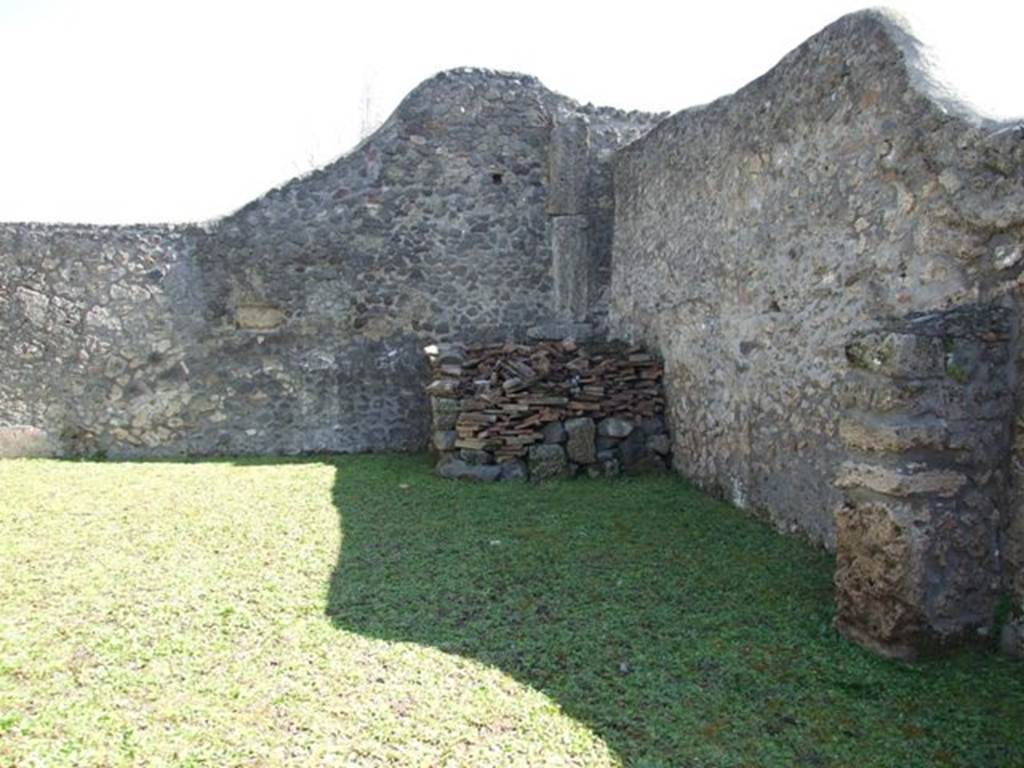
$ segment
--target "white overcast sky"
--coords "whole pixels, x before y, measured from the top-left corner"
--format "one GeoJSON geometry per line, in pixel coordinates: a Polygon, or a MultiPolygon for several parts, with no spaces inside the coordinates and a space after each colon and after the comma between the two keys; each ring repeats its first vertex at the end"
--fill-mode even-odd
{"type": "MultiPolygon", "coordinates": [[[[187,0],[0,0],[0,221],[67,221],[109,223],[206,220],[230,212],[273,186],[342,155],[358,141],[367,94],[375,117],[383,120],[411,88],[437,71],[458,66],[480,66],[535,74],[549,87],[581,101],[635,109],[674,111],[730,93],[769,69],[787,52],[828,23],[862,5],[843,1],[738,3],[724,0],[601,3],[519,0],[508,2],[424,0],[407,4],[376,0],[355,2],[187,0]]],[[[1024,3],[895,1],[888,5],[902,12],[942,64],[946,80],[983,112],[1003,118],[1024,115],[1020,57],[1024,3]]]]}

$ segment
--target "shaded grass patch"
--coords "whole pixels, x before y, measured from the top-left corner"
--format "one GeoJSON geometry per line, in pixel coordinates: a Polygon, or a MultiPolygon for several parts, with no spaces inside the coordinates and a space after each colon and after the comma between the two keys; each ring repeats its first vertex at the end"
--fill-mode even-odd
{"type": "Polygon", "coordinates": [[[0,462],[0,765],[216,765],[235,764],[446,765],[843,766],[1024,765],[1024,672],[1020,666],[978,651],[915,666],[878,659],[845,642],[832,631],[831,558],[694,491],[676,477],[479,486],[435,479],[424,456],[361,456],[320,459],[129,463],[0,462]]]}

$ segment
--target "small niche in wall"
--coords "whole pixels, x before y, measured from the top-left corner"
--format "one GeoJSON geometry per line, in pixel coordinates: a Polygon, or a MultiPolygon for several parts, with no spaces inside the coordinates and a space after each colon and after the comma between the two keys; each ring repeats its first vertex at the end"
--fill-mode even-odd
{"type": "Polygon", "coordinates": [[[503,183],[503,172],[491,172],[491,180],[493,184],[498,185],[503,183]]]}

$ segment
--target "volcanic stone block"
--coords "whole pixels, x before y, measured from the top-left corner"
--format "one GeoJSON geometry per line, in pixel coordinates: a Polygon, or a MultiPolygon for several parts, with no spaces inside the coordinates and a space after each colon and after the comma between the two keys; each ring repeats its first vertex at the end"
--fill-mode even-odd
{"type": "Polygon", "coordinates": [[[670,440],[667,434],[659,434],[651,435],[647,440],[647,449],[655,453],[663,456],[669,454],[671,449],[671,445],[670,440]]]}
{"type": "Polygon", "coordinates": [[[585,119],[575,116],[558,118],[551,132],[551,145],[549,155],[549,181],[546,210],[550,216],[580,215],[587,212],[587,193],[590,165],[588,161],[589,141],[589,128],[585,119]]]}
{"type": "Polygon", "coordinates": [[[593,419],[586,417],[568,419],[565,423],[565,430],[568,438],[566,448],[570,460],[578,464],[590,464],[596,460],[595,451],[595,442],[596,428],[593,419]]]}
{"type": "Polygon", "coordinates": [[[942,376],[945,370],[945,351],[942,338],[894,332],[866,333],[846,347],[847,358],[851,365],[878,373],[894,376],[909,375],[917,377],[942,376]]]}
{"type": "Polygon", "coordinates": [[[526,480],[528,476],[528,469],[526,463],[518,458],[510,461],[504,462],[498,465],[501,469],[501,474],[500,479],[503,481],[519,481],[526,480]]]}
{"type": "Polygon", "coordinates": [[[633,431],[634,425],[630,422],[620,418],[614,417],[609,417],[598,423],[598,433],[602,436],[618,438],[625,438],[633,431]]]}
{"type": "Polygon", "coordinates": [[[494,457],[489,451],[478,449],[461,449],[459,452],[459,458],[468,464],[473,465],[486,465],[494,463],[494,457]]]}
{"type": "Polygon", "coordinates": [[[451,458],[441,463],[436,470],[437,474],[447,479],[463,479],[484,482],[491,482],[499,479],[502,474],[502,467],[495,465],[472,465],[460,459],[451,458]]]}
{"type": "Polygon", "coordinates": [[[275,328],[283,323],[286,317],[285,312],[275,306],[263,304],[249,304],[236,307],[236,322],[239,329],[268,331],[275,328]]]}
{"type": "Polygon", "coordinates": [[[883,419],[876,417],[861,416],[857,418],[847,417],[839,422],[839,433],[842,440],[850,447],[865,451],[880,452],[899,452],[920,448],[944,449],[948,441],[948,430],[944,421],[939,419],[912,419],[893,417],[883,419]]]}
{"type": "Polygon", "coordinates": [[[567,438],[566,431],[561,421],[554,421],[545,425],[542,431],[543,439],[544,443],[551,444],[560,444],[565,442],[567,438]]]}
{"type": "Polygon", "coordinates": [[[433,433],[433,444],[435,449],[443,452],[453,450],[455,446],[455,442],[458,434],[453,430],[440,430],[433,433]]]}
{"type": "Polygon", "coordinates": [[[568,463],[565,451],[560,445],[550,444],[532,445],[529,450],[529,465],[530,477],[535,480],[541,480],[568,475],[568,463]]]}
{"type": "Polygon", "coordinates": [[[553,279],[555,311],[561,317],[581,322],[586,316],[590,301],[591,286],[594,279],[588,239],[588,220],[586,216],[562,216],[551,220],[552,275],[553,279]]]}
{"type": "Polygon", "coordinates": [[[847,489],[860,487],[888,495],[902,497],[925,494],[947,497],[955,495],[966,483],[967,479],[962,473],[950,470],[922,470],[905,472],[886,467],[855,462],[845,462],[840,468],[836,486],[847,489]]]}

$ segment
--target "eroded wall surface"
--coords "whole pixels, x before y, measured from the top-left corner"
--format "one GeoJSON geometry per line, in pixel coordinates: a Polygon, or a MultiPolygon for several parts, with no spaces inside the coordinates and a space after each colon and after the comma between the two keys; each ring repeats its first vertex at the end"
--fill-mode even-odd
{"type": "Polygon", "coordinates": [[[436,76],[415,89],[376,133],[335,163],[272,191],[232,215],[202,227],[116,227],[0,224],[0,423],[2,451],[135,455],[416,449],[426,445],[429,416],[423,389],[428,380],[423,344],[429,340],[524,339],[527,328],[551,320],[601,318],[598,302],[606,292],[611,223],[610,149],[644,132],[657,116],[585,107],[549,91],[533,78],[478,70],[457,70],[436,76]],[[570,319],[555,296],[552,236],[557,216],[548,199],[574,184],[583,251],[565,256],[594,286],[570,319]],[[577,176],[566,181],[552,175],[552,150],[567,124],[583,127],[577,176]]]}
{"type": "Polygon", "coordinates": [[[619,154],[613,287],[614,325],[620,333],[654,342],[666,353],[680,470],[746,508],[765,510],[783,525],[795,524],[826,543],[834,539],[835,471],[844,453],[837,440],[838,382],[846,370],[845,345],[851,334],[883,318],[974,301],[1014,279],[1021,265],[1002,261],[1024,213],[1024,193],[1019,180],[1020,142],[1012,130],[965,120],[943,109],[914,81],[909,40],[883,16],[867,13],[843,18],[790,54],[774,69],[733,96],[673,116],[619,154]]]}
{"type": "MultiPolygon", "coordinates": [[[[616,212],[612,288],[612,329],[663,351],[676,468],[703,486],[831,547],[846,530],[876,554],[900,537],[917,538],[913,515],[842,515],[853,481],[840,479],[841,468],[858,453],[840,435],[841,417],[862,415],[843,399],[851,337],[897,318],[977,304],[1004,307],[1015,318],[1024,228],[1024,136],[1018,126],[985,121],[940,92],[923,68],[916,43],[890,16],[867,11],[840,19],[785,57],[776,68],[730,97],[677,114],[619,153],[616,169],[616,212]],[[870,535],[857,534],[857,525],[870,527],[870,535]]],[[[964,629],[991,608],[1009,546],[1010,513],[1004,500],[997,510],[982,500],[974,512],[956,503],[930,523],[956,540],[957,557],[971,574],[955,597],[904,593],[893,600],[923,609],[925,626],[944,635],[964,629]],[[969,536],[952,518],[973,514],[969,536]]],[[[939,342],[939,370],[907,373],[925,395],[971,376],[939,342]]],[[[931,464],[978,454],[975,433],[943,456],[913,461],[913,445],[900,450],[901,474],[940,470],[931,464]]],[[[980,484],[1005,494],[1010,457],[1005,444],[976,469],[980,484]]],[[[966,415],[940,396],[930,414],[944,429],[956,419],[984,418],[985,397],[969,406],[966,415]]],[[[1017,321],[1000,364],[986,363],[1010,388],[1017,321]]],[[[881,432],[873,452],[876,459],[888,450],[881,432]]],[[[917,585],[938,583],[932,575],[915,575],[917,585]]],[[[911,483],[914,500],[930,487],[911,483]]],[[[1008,428],[999,427],[997,440],[1008,441],[1008,428]]],[[[872,402],[875,411],[897,404],[872,402]]]]}

